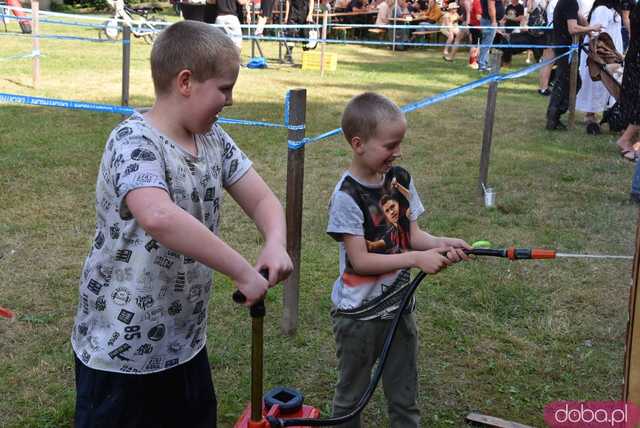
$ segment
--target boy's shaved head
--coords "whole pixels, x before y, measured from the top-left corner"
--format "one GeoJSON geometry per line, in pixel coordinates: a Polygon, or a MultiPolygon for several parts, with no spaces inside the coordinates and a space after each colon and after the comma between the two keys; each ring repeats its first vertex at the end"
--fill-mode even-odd
{"type": "Polygon", "coordinates": [[[385,96],[371,92],[366,92],[351,99],[347,105],[342,116],[341,127],[347,141],[350,143],[353,137],[358,137],[364,142],[368,141],[371,137],[375,136],[379,125],[388,121],[405,120],[404,114],[398,107],[398,106],[385,96]]]}
{"type": "Polygon", "coordinates": [[[151,53],[151,69],[156,95],[164,95],[170,91],[172,80],[184,69],[190,70],[195,80],[202,82],[219,75],[230,66],[238,66],[240,62],[240,54],[238,49],[230,38],[221,30],[199,21],[186,20],[175,23],[161,32],[155,41],[151,53]]]}

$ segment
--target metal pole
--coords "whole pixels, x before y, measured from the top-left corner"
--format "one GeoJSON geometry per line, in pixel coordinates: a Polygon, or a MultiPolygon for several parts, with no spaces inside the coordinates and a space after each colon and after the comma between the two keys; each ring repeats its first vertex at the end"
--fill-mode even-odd
{"type": "MultiPolygon", "coordinates": [[[[481,154],[480,163],[480,171],[479,176],[478,191],[481,196],[484,195],[484,188],[487,182],[492,140],[493,127],[495,119],[495,113],[498,85],[497,81],[492,81],[489,85],[487,96],[481,154]]],[[[502,51],[498,50],[493,50],[491,54],[491,74],[498,74],[500,71],[502,51]]]]}
{"type": "Polygon", "coordinates": [[[259,302],[251,308],[252,324],[252,337],[251,358],[252,362],[251,375],[251,421],[257,422],[262,420],[262,404],[263,382],[263,320],[265,313],[264,302],[259,302]]]}
{"type": "MultiPolygon", "coordinates": [[[[304,167],[304,144],[300,148],[288,148],[287,169],[286,200],[287,244],[287,250],[293,262],[293,270],[284,285],[282,330],[285,335],[292,335],[297,328],[298,312],[301,247],[304,167]]],[[[297,128],[288,130],[288,141],[299,142],[303,140],[305,135],[304,125],[306,118],[306,89],[296,89],[289,92],[289,124],[297,128]]]]}

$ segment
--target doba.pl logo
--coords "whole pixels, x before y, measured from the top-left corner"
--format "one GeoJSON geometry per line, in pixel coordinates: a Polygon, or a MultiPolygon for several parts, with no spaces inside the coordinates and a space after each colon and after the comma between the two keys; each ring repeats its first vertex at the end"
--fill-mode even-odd
{"type": "Polygon", "coordinates": [[[634,404],[621,401],[557,401],[546,406],[544,412],[544,419],[547,425],[552,428],[635,428],[640,420],[640,408],[634,404]]]}

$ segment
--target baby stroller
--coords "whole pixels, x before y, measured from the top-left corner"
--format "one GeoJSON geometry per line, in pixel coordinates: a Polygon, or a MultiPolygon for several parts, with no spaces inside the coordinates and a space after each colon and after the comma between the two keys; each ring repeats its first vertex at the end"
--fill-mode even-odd
{"type": "MultiPolygon", "coordinates": [[[[587,61],[587,65],[590,77],[594,81],[601,81],[603,85],[614,99],[618,101],[620,96],[623,68],[624,56],[616,50],[615,45],[609,34],[603,32],[593,37],[589,40],[588,49],[585,44],[581,46],[582,51],[588,56],[587,61]]],[[[620,104],[616,102],[613,106],[604,111],[600,125],[607,123],[610,131],[618,132],[624,130],[627,125],[623,117],[620,104]]],[[[596,134],[600,131],[598,124],[594,123],[588,125],[595,129],[587,129],[587,133],[596,134]]]]}

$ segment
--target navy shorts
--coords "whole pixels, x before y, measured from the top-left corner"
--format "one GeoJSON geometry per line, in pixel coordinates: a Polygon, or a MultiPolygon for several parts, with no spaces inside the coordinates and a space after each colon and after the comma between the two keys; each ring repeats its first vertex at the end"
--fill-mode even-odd
{"type": "Polygon", "coordinates": [[[75,361],[76,385],[76,404],[75,427],[80,428],[139,428],[152,427],[157,428],[216,427],[217,404],[206,347],[188,362],[161,372],[142,375],[116,373],[92,369],[86,366],[76,356],[75,361]]]}

